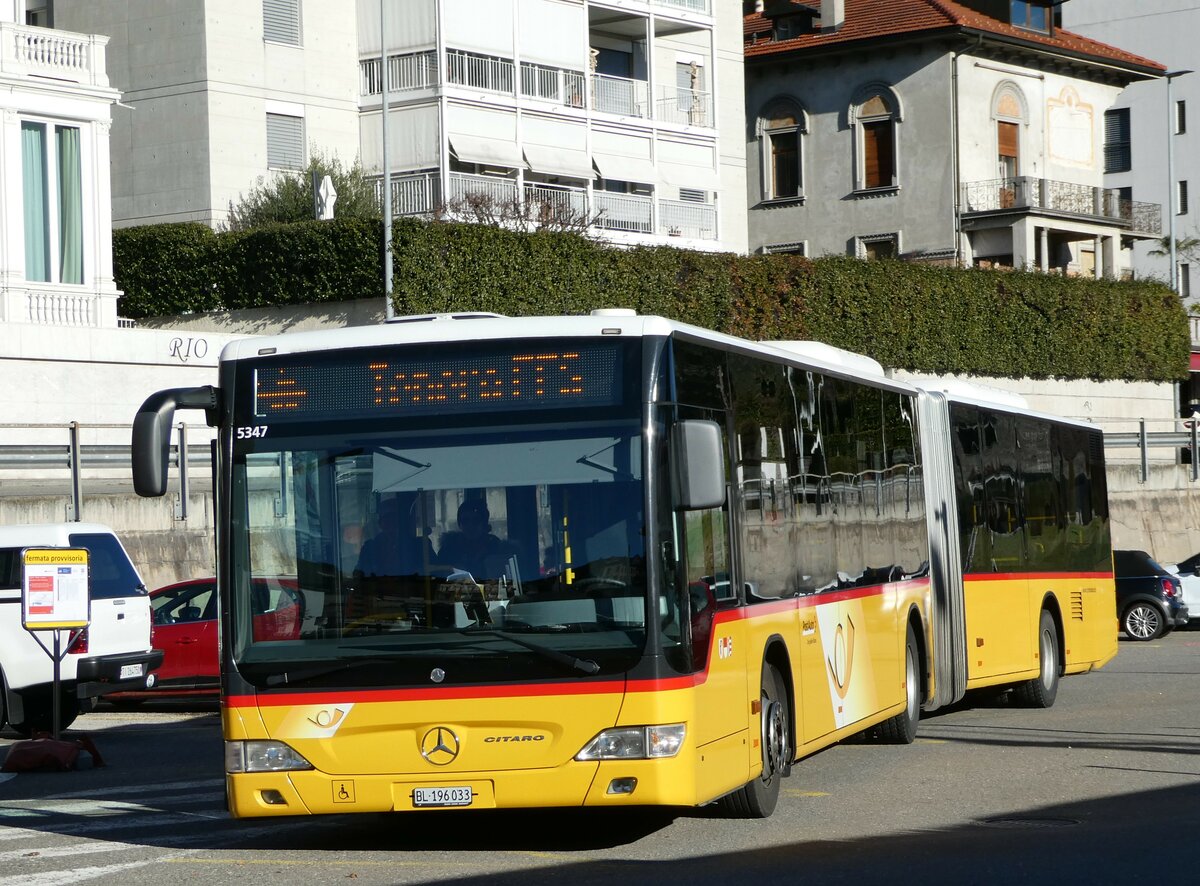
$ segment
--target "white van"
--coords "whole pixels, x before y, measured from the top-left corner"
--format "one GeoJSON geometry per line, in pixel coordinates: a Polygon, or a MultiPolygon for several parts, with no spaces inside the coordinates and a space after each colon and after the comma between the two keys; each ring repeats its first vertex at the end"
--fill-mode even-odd
{"type": "Polygon", "coordinates": [[[91,593],[90,625],[86,631],[74,632],[62,642],[66,652],[61,665],[60,730],[73,722],[82,702],[115,691],[146,688],[154,683],[152,671],[160,665],[163,653],[151,646],[151,614],[147,589],[114,532],[104,525],[83,523],[0,526],[0,727],[6,722],[22,735],[51,730],[53,718],[53,663],[40,641],[53,651],[53,635],[41,631],[38,638],[23,628],[21,615],[22,549],[30,547],[80,547],[88,549],[91,593]]]}

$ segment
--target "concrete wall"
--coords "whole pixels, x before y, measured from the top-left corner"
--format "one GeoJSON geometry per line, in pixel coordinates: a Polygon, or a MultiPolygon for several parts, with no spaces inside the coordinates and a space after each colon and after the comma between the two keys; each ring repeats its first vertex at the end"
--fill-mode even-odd
{"type": "MultiPolygon", "coordinates": [[[[1155,59],[1171,70],[1200,70],[1200,50],[1195,37],[1200,31],[1200,4],[1178,0],[1141,0],[1134,8],[1122,0],[1091,0],[1063,5],[1064,28],[1155,59]]],[[[1113,107],[1130,107],[1132,170],[1108,175],[1108,187],[1133,187],[1133,199],[1163,205],[1163,235],[1167,230],[1170,177],[1166,164],[1168,132],[1174,132],[1174,109],[1167,106],[1167,86],[1163,80],[1131,84],[1120,96],[1113,107]]],[[[1200,74],[1192,73],[1173,79],[1172,101],[1186,101],[1191,119],[1190,130],[1173,135],[1174,182],[1189,181],[1191,186],[1189,211],[1175,216],[1177,238],[1200,236],[1200,141],[1200,74]]],[[[1137,275],[1169,280],[1168,257],[1148,254],[1158,244],[1143,240],[1134,246],[1133,266],[1137,275]]],[[[1186,263],[1192,305],[1200,294],[1200,261],[1184,257],[1179,260],[1186,263]]]]}

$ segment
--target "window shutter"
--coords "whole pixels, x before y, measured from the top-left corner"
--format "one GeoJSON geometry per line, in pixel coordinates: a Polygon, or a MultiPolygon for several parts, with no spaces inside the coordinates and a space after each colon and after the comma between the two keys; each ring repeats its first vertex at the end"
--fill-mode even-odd
{"type": "Polygon", "coordinates": [[[864,156],[864,174],[863,187],[868,188],[891,187],[894,182],[894,147],[891,120],[862,123],[862,132],[864,156]]]}
{"type": "Polygon", "coordinates": [[[1130,112],[1128,108],[1105,111],[1105,173],[1127,171],[1131,169],[1131,147],[1130,112]]]}
{"type": "Polygon", "coordinates": [[[304,163],[303,118],[274,114],[267,114],[266,120],[268,167],[282,169],[303,169],[304,163]]]}
{"type": "Polygon", "coordinates": [[[799,193],[799,157],[798,132],[774,133],[770,134],[772,187],[770,197],[775,198],[796,197],[799,193]]]}
{"type": "Polygon", "coordinates": [[[300,45],[300,0],[263,0],[263,23],[264,39],[269,41],[300,45]]]}
{"type": "Polygon", "coordinates": [[[998,125],[998,134],[999,156],[1004,157],[1019,158],[1019,132],[1017,123],[1000,121],[998,125]]]}

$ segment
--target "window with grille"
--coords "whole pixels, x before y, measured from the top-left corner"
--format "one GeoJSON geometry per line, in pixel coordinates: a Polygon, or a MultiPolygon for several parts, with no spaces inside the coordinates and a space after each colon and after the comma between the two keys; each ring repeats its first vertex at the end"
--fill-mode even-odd
{"type": "Polygon", "coordinates": [[[263,0],[263,24],[264,40],[295,45],[301,45],[300,0],[263,0]]]}
{"type": "Polygon", "coordinates": [[[685,188],[679,188],[679,197],[680,201],[685,202],[700,203],[702,204],[706,202],[707,191],[701,189],[685,188]]]}
{"type": "Polygon", "coordinates": [[[285,115],[267,113],[266,118],[267,150],[268,168],[301,170],[305,165],[304,152],[303,118],[285,115]]]}
{"type": "Polygon", "coordinates": [[[1105,112],[1105,173],[1111,173],[1131,170],[1131,144],[1130,111],[1127,107],[1105,112]]]}

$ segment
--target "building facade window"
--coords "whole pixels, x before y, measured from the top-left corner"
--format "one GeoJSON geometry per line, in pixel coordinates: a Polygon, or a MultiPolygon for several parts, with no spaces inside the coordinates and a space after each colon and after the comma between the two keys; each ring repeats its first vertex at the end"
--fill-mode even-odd
{"type": "Polygon", "coordinates": [[[25,280],[82,285],[84,272],[83,201],[80,128],[24,120],[21,125],[23,217],[25,246],[25,280]]]}
{"type": "Polygon", "coordinates": [[[1179,215],[1187,215],[1189,210],[1188,201],[1188,180],[1180,180],[1177,184],[1177,192],[1176,213],[1179,215]]]}
{"type": "Polygon", "coordinates": [[[302,117],[268,113],[266,117],[267,152],[267,168],[297,170],[305,166],[304,152],[304,130],[302,117]]]}
{"type": "Polygon", "coordinates": [[[300,0],[263,0],[263,26],[264,40],[292,45],[301,45],[301,31],[300,0]]]}
{"type": "Polygon", "coordinates": [[[1129,107],[1105,111],[1105,143],[1104,147],[1105,165],[1105,174],[1131,170],[1131,132],[1129,107]]]}
{"type": "Polygon", "coordinates": [[[1174,130],[1175,134],[1183,134],[1187,132],[1186,100],[1177,100],[1175,108],[1175,126],[1174,130]]]}
{"type": "Polygon", "coordinates": [[[803,196],[802,136],[806,129],[806,118],[801,108],[793,101],[780,101],[772,105],[759,121],[763,175],[763,189],[764,199],[771,200],[795,199],[803,196]]]}
{"type": "Polygon", "coordinates": [[[864,98],[853,105],[851,111],[856,139],[856,190],[868,190],[894,187],[898,185],[897,164],[897,125],[900,119],[898,100],[889,90],[879,87],[867,90],[864,98]]]}
{"type": "Polygon", "coordinates": [[[1010,0],[1010,23],[1018,27],[1048,33],[1050,29],[1050,11],[1045,4],[1028,0],[1010,0]]]}
{"type": "Polygon", "coordinates": [[[1178,268],[1179,277],[1180,293],[1181,298],[1185,300],[1190,299],[1190,263],[1181,263],[1178,268]]]}
{"type": "Polygon", "coordinates": [[[900,243],[899,233],[887,233],[862,236],[857,238],[857,254],[859,258],[870,260],[889,259],[898,258],[900,253],[899,249],[900,243]]]}

